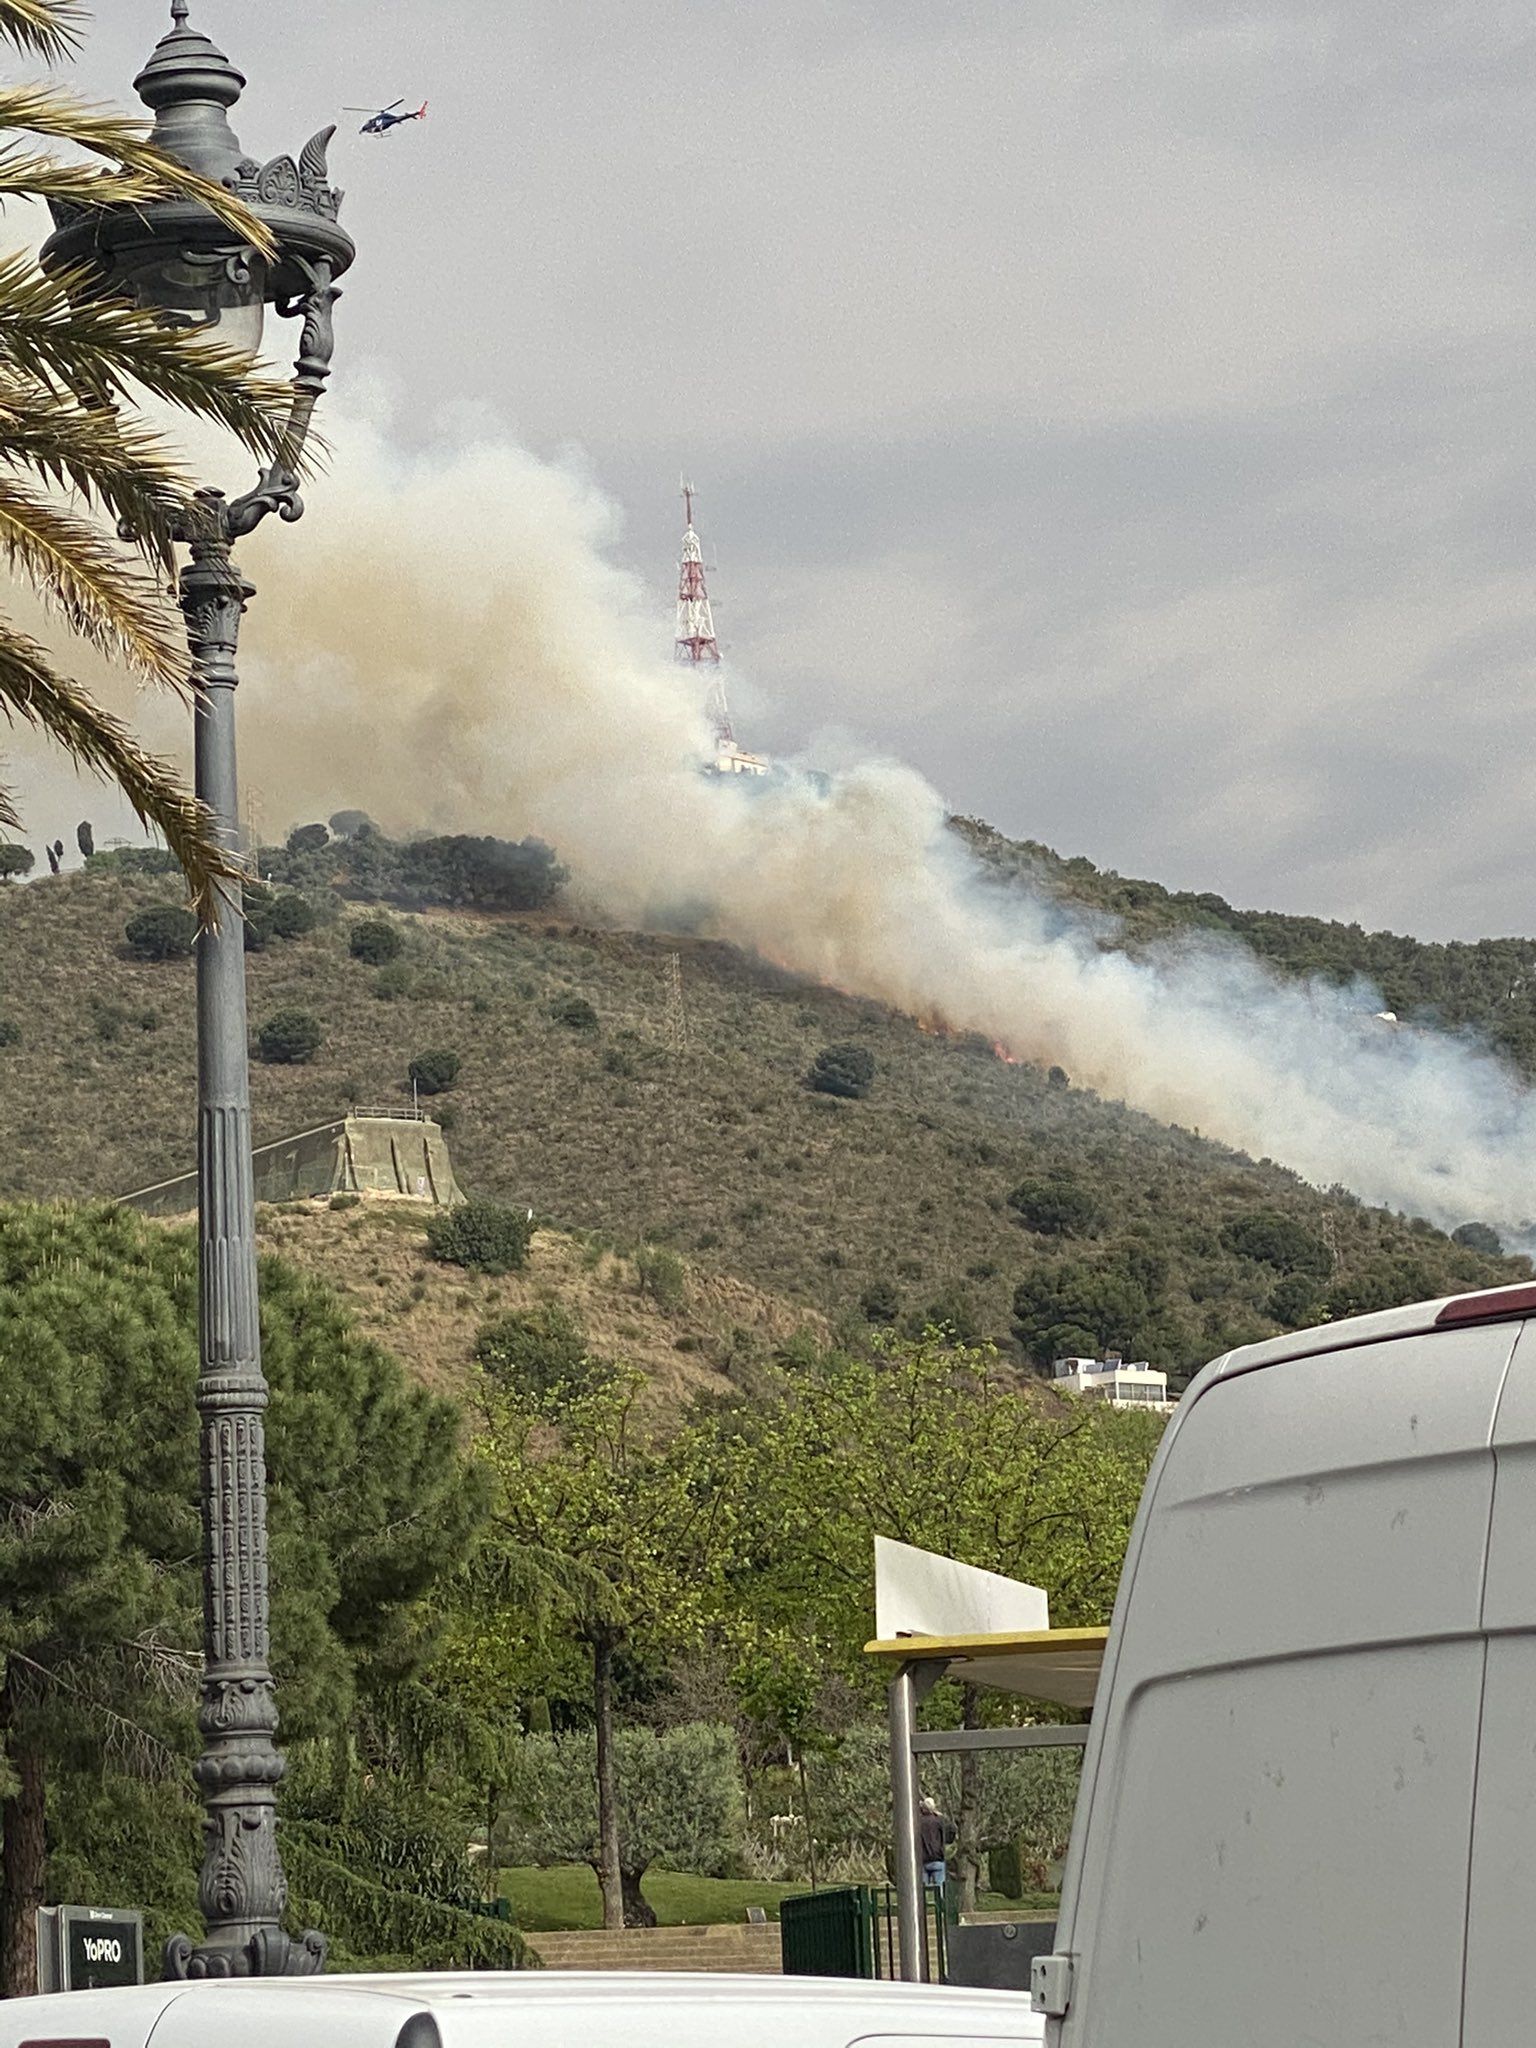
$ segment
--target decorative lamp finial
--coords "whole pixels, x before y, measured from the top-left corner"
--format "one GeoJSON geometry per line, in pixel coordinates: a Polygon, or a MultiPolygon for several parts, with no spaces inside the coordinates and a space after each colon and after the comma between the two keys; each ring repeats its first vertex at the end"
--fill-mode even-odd
{"type": "Polygon", "coordinates": [[[189,13],[188,0],[172,0],[171,11],[173,22],[178,26],[184,26],[187,21],[189,13]]]}

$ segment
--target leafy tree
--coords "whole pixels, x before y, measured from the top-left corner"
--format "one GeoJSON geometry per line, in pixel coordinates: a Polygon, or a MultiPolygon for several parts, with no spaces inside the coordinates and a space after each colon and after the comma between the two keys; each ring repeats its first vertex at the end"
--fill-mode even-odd
{"type": "Polygon", "coordinates": [[[332,815],[329,821],[330,832],[336,837],[345,840],[355,839],[361,835],[377,833],[377,828],[366,812],[354,809],[344,809],[332,815]]]}
{"type": "Polygon", "coordinates": [[[438,1260],[495,1276],[522,1270],[526,1263],[535,1224],[526,1209],[481,1198],[472,1198],[463,1203],[437,1211],[427,1222],[427,1243],[432,1255],[438,1260]]]}
{"type": "Polygon", "coordinates": [[[315,822],[298,827],[291,831],[286,842],[286,849],[291,855],[319,851],[330,843],[330,832],[326,824],[315,822]]]}
{"type": "Polygon", "coordinates": [[[1453,1242],[1477,1253],[1498,1257],[1503,1255],[1503,1245],[1498,1233],[1486,1223],[1474,1221],[1460,1225],[1451,1233],[1453,1242]]]}
{"type": "Polygon", "coordinates": [[[13,881],[30,873],[35,863],[35,857],[29,849],[19,844],[0,844],[0,884],[13,881]]]}
{"type": "Polygon", "coordinates": [[[1096,1258],[1062,1259],[1036,1268],[1017,1285],[1013,1305],[1016,1329],[1021,1343],[1037,1363],[1047,1364],[1053,1357],[1090,1354],[1113,1348],[1129,1355],[1147,1355],[1157,1348],[1147,1335],[1155,1329],[1155,1311],[1164,1298],[1167,1281],[1167,1260],[1150,1247],[1132,1240],[1096,1258]]]}
{"type": "Polygon", "coordinates": [[[302,895],[295,891],[287,891],[276,894],[271,907],[271,928],[276,937],[292,941],[313,931],[317,921],[317,914],[312,904],[302,895]]]}
{"type": "Polygon", "coordinates": [[[87,860],[95,854],[93,828],[89,820],[79,822],[76,833],[77,843],[80,852],[87,860]]]}
{"type": "Polygon", "coordinates": [[[1020,1182],[1007,1196],[1008,1205],[1029,1229],[1041,1235],[1086,1236],[1096,1231],[1103,1219],[1100,1203],[1092,1192],[1074,1175],[1059,1171],[1020,1182]]]}
{"type": "Polygon", "coordinates": [[[191,955],[197,935],[197,919],[190,911],[176,905],[155,905],[138,912],[128,919],[124,929],[128,947],[136,958],[146,961],[159,961],[191,955]]]}
{"type": "Polygon", "coordinates": [[[420,1093],[431,1096],[442,1094],[451,1089],[458,1078],[461,1062],[458,1054],[452,1050],[440,1049],[423,1052],[413,1057],[408,1065],[408,1077],[420,1093]]]}
{"type": "MultiPolygon", "coordinates": [[[[744,1811],[742,1780],[733,1730],[719,1725],[687,1724],[659,1731],[646,1726],[616,1730],[614,1753],[624,1925],[654,1926],[656,1915],[642,1894],[641,1879],[652,1864],[707,1876],[727,1875],[741,1840],[744,1811]]],[[[514,1748],[499,1831],[501,1849],[508,1861],[545,1865],[585,1861],[602,1880],[594,1733],[584,1730],[525,1738],[514,1748]]]]}
{"type": "Polygon", "coordinates": [[[1273,1289],[1266,1304],[1267,1313],[1286,1330],[1314,1325],[1322,1315],[1322,1297],[1316,1281],[1306,1273],[1292,1273],[1284,1276],[1273,1289]]]}
{"type": "MultiPolygon", "coordinates": [[[[662,1654],[701,1640],[711,1594],[731,1553],[738,1506],[720,1465],[703,1459],[699,1432],[685,1430],[669,1442],[657,1442],[644,1428],[636,1405],[643,1383],[638,1374],[615,1371],[576,1391],[562,1386],[546,1397],[491,1381],[481,1387],[486,1426],[480,1446],[497,1475],[496,1527],[518,1551],[539,1550],[559,1562],[563,1635],[587,1654],[591,1677],[598,1870],[607,1927],[627,1924],[616,1749],[615,1661],[627,1647],[662,1654]]],[[[501,1627],[512,1635],[496,1649],[500,1665],[530,1646],[517,1615],[503,1613],[501,1627]]]]}
{"type": "MultiPolygon", "coordinates": [[[[57,1833],[79,1869],[104,1852],[122,1806],[103,1802],[103,1759],[162,1787],[154,1803],[190,1847],[191,1696],[201,1616],[197,1528],[197,1255],[192,1233],[151,1227],[127,1210],[0,1207],[0,1401],[15,1426],[0,1434],[0,1958],[4,1991],[30,1989],[33,1911],[48,1887],[45,1811],[51,1782],[73,1803],[57,1833]]],[[[287,1739],[302,1743],[351,1720],[357,1689],[398,1681],[428,1648],[416,1615],[419,1599],[465,1556],[485,1501],[483,1482],[461,1453],[454,1409],[407,1382],[393,1359],[356,1334],[325,1287],[270,1259],[262,1263],[263,1358],[272,1392],[268,1423],[274,1654],[287,1739]]],[[[134,1888],[161,1934],[183,1897],[160,1900],[144,1888],[154,1861],[144,1844],[134,1888]]]]}
{"type": "MultiPolygon", "coordinates": [[[[712,1416],[713,1444],[732,1497],[752,1501],[750,1563],[729,1579],[718,1625],[737,1653],[741,1685],[752,1709],[804,1753],[809,1745],[821,1756],[838,1731],[826,1724],[825,1691],[831,1673],[856,1692],[872,1693],[876,1683],[859,1654],[873,1600],[872,1535],[882,1534],[1046,1587],[1057,1624],[1092,1624],[1107,1617],[1147,1468],[1160,1431],[1159,1419],[1085,1405],[1061,1413],[1007,1384],[988,1348],[957,1349],[928,1338],[918,1342],[885,1341],[869,1358],[830,1353],[779,1377],[765,1395],[712,1416]]],[[[977,1813],[962,1812],[966,1840],[979,1841],[977,1813]]]]}
{"type": "Polygon", "coordinates": [[[375,917],[354,923],[349,934],[349,949],[352,956],[371,966],[381,967],[398,958],[403,949],[403,939],[396,927],[385,918],[375,917]]]}
{"type": "Polygon", "coordinates": [[[1285,1273],[1305,1273],[1324,1279],[1332,1269],[1333,1259],[1325,1243],[1294,1218],[1275,1210],[1255,1210],[1230,1221],[1223,1229],[1220,1238],[1225,1248],[1240,1256],[1270,1265],[1285,1273]]]}
{"type": "Polygon", "coordinates": [[[808,1086],[815,1091],[847,1099],[861,1099],[867,1096],[875,1076],[877,1062],[867,1048],[853,1044],[841,1043],[825,1047],[816,1055],[806,1077],[808,1086]]]}
{"type": "MultiPolygon", "coordinates": [[[[173,565],[173,529],[192,487],[161,437],[144,426],[136,411],[142,392],[232,429],[265,466],[280,456],[289,402],[285,386],[244,375],[229,352],[120,299],[86,298],[75,280],[44,273],[32,252],[19,249],[0,261],[0,379],[5,391],[0,456],[5,468],[6,542],[12,569],[88,646],[149,682],[181,691],[189,678],[185,641],[164,587],[173,565]],[[138,544],[138,564],[115,545],[118,529],[138,544]]],[[[9,87],[4,119],[12,135],[65,143],[105,164],[61,161],[23,143],[12,145],[5,182],[7,195],[89,210],[176,199],[209,209],[239,243],[269,254],[271,236],[230,192],[151,147],[139,126],[55,88],[26,85],[9,87]]],[[[174,772],[60,667],[37,639],[9,619],[0,621],[0,708],[51,737],[80,765],[116,782],[142,821],[156,825],[187,870],[199,908],[209,908],[214,878],[232,867],[206,816],[174,772]]],[[[0,42],[48,63],[70,56],[80,40],[81,12],[67,0],[0,0],[0,42]]],[[[14,804],[0,793],[0,825],[16,825],[14,804]]]]}
{"type": "Polygon", "coordinates": [[[308,1062],[323,1042],[324,1032],[319,1020],[310,1013],[296,1008],[286,1008],[276,1012],[261,1026],[257,1036],[259,1057],[268,1064],[299,1064],[308,1062]]]}
{"type": "Polygon", "coordinates": [[[532,838],[514,844],[489,837],[452,836],[415,841],[401,850],[400,871],[405,889],[420,892],[427,900],[486,909],[534,910],[546,907],[568,877],[547,844],[532,838]]]}

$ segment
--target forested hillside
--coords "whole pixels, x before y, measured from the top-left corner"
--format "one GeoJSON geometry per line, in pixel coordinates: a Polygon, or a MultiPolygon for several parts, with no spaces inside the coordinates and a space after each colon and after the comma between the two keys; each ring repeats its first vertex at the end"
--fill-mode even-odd
{"type": "Polygon", "coordinates": [[[1080,857],[1065,858],[1041,843],[1009,840],[978,819],[956,819],[953,825],[999,882],[1025,882],[1058,900],[1116,919],[1118,929],[1110,941],[1132,949],[1171,936],[1200,932],[1234,937],[1277,971],[1289,975],[1318,977],[1344,986],[1363,978],[1402,1020],[1453,1031],[1469,1029],[1498,1047],[1526,1074],[1536,1075],[1536,939],[1515,937],[1436,943],[1339,922],[1269,911],[1240,911],[1212,892],[1171,892],[1155,882],[1126,878],[1080,857]]]}
{"type": "MultiPolygon", "coordinates": [[[[311,838],[262,855],[274,892],[257,905],[250,962],[253,1033],[299,1013],[299,1039],[278,1032],[252,1073],[258,1139],[330,1119],[348,1104],[409,1100],[408,1062],[434,1052],[458,1061],[441,1105],[464,1186],[521,1201],[600,1247],[665,1246],[700,1274],[728,1275],[853,1327],[938,1323],[1041,1366],[1060,1351],[1115,1347],[1185,1372],[1224,1347],[1306,1321],[1513,1277],[1524,1265],[1494,1257],[1485,1231],[1459,1246],[1425,1223],[1379,1211],[1075,1088],[1067,1074],[1005,1063],[981,1040],[926,1035],[904,1016],[797,979],[719,943],[577,927],[558,913],[559,866],[547,849],[462,840],[413,849],[311,838]]],[[[174,880],[111,857],[78,873],[0,892],[0,1196],[109,1195],[185,1170],[192,1158],[193,971],[185,945],[144,912],[174,902],[174,880]]],[[[735,1339],[705,1334],[706,1363],[718,1364],[735,1339]]]]}

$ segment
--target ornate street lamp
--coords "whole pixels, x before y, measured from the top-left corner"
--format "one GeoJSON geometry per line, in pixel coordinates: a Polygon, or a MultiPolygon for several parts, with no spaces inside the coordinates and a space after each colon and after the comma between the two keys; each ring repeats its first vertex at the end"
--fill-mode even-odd
{"type": "MultiPolygon", "coordinates": [[[[281,1927],[287,1894],[276,1836],[276,1789],[284,1771],[269,1658],[264,1413],[268,1396],[260,1361],[241,888],[225,884],[218,928],[202,932],[197,946],[201,1489],[205,1654],[199,1717],[203,1751],[194,1771],[206,1812],[199,1898],[208,1933],[201,1948],[180,1934],[167,1945],[165,1973],[175,1977],[312,1974],[324,1963],[325,1939],[310,1931],[294,1942],[281,1927]]],[[[332,305],[355,248],[336,218],[340,195],[329,186],[325,152],[334,128],[321,130],[298,155],[259,164],[245,155],[226,118],[246,79],[208,39],[187,25],[188,0],[172,0],[172,24],[134,84],[155,115],[153,139],[172,156],[236,193],[271,230],[275,261],[239,242],[199,204],[176,200],[90,212],[60,205],[41,260],[95,290],[161,309],[168,323],[201,329],[246,355],[257,353],[266,304],[302,323],[284,455],[232,502],[214,488],[197,491],[178,537],[191,551],[178,586],[198,688],[195,722],[195,785],[230,849],[239,847],[234,702],[239,621],[254,590],[234,564],[231,544],[274,511],[287,522],[302,516],[296,470],[332,353],[332,305]]]]}

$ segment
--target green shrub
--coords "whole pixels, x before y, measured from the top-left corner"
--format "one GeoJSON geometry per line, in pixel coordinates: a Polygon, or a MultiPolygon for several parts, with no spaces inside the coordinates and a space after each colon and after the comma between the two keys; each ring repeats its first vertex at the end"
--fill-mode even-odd
{"type": "Polygon", "coordinates": [[[860,1310],[866,1321],[878,1324],[888,1324],[895,1321],[901,1310],[901,1295],[892,1278],[882,1275],[871,1281],[864,1289],[859,1298],[860,1310]]]}
{"type": "Polygon", "coordinates": [[[499,1315],[483,1324],[475,1341],[474,1358],[487,1373],[511,1390],[543,1397],[558,1392],[572,1392],[590,1384],[603,1370],[590,1358],[584,1332],[571,1314],[556,1303],[499,1315]]]}
{"type": "Polygon", "coordinates": [[[372,917],[355,923],[349,931],[349,949],[352,956],[371,966],[383,967],[398,958],[403,949],[403,938],[395,926],[384,917],[372,917]]]}
{"type": "Polygon", "coordinates": [[[319,851],[329,844],[331,835],[328,827],[320,823],[311,823],[297,828],[290,833],[286,842],[286,850],[290,853],[301,853],[319,851]]]}
{"type": "Polygon", "coordinates": [[[277,895],[273,901],[271,911],[271,928],[276,937],[287,940],[296,939],[313,931],[317,921],[317,913],[309,901],[296,891],[287,891],[277,895]]]}
{"type": "Polygon", "coordinates": [[[332,1211],[339,1211],[351,1209],[361,1205],[361,1195],[356,1192],[340,1191],[329,1196],[328,1208],[332,1211]]]}
{"type": "Polygon", "coordinates": [[[104,1042],[115,1042],[127,1029],[134,1028],[144,1032],[158,1031],[160,1023],[159,1013],[151,1008],[135,1008],[97,1000],[92,1005],[92,1024],[97,1037],[104,1042]]]}
{"type": "Polygon", "coordinates": [[[432,1118],[446,1135],[458,1126],[458,1113],[454,1104],[446,1102],[435,1102],[432,1109],[432,1118]]]}
{"type": "Polygon", "coordinates": [[[99,852],[89,851],[87,858],[87,868],[92,874],[101,872],[158,878],[181,873],[180,864],[175,855],[167,849],[159,847],[124,847],[99,852]]]}
{"type": "Polygon", "coordinates": [[[191,955],[197,934],[197,919],[191,911],[176,905],[156,905],[135,913],[125,924],[125,936],[129,950],[136,958],[146,961],[159,961],[191,955]]]}
{"type": "Polygon", "coordinates": [[[445,1049],[425,1051],[413,1057],[408,1064],[408,1078],[420,1094],[432,1096],[444,1093],[453,1087],[459,1074],[461,1062],[458,1053],[445,1049]]]}
{"type": "Polygon", "coordinates": [[[825,1047],[816,1055],[806,1076],[807,1084],[813,1091],[845,1099],[861,1099],[867,1096],[876,1074],[876,1061],[868,1049],[854,1044],[842,1043],[825,1047]]]}
{"type": "Polygon", "coordinates": [[[567,994],[556,999],[550,1006],[550,1016],[557,1022],[573,1030],[584,1033],[596,1033],[599,1028],[599,1018],[594,1006],[585,998],[575,994],[567,994]]]}
{"type": "Polygon", "coordinates": [[[672,1309],[682,1306],[686,1296],[686,1275],[683,1261],[676,1253],[648,1243],[640,1247],[635,1257],[637,1279],[641,1290],[649,1295],[662,1307],[672,1309]]]}
{"type": "Polygon", "coordinates": [[[21,1028],[13,1018],[0,1018],[0,1047],[13,1046],[21,1042],[22,1036],[21,1028]]]}
{"type": "Polygon", "coordinates": [[[535,1223],[527,1209],[476,1197],[460,1205],[436,1212],[427,1223],[427,1244],[433,1256],[443,1262],[496,1276],[524,1269],[535,1223]]]}
{"type": "Polygon", "coordinates": [[[1331,1273],[1333,1261],[1327,1245],[1301,1223],[1279,1211],[1255,1210],[1228,1223],[1221,1232],[1221,1243],[1225,1249],[1247,1259],[1271,1265],[1281,1272],[1306,1273],[1322,1278],[1331,1273]]]}
{"type": "Polygon", "coordinates": [[[18,844],[0,844],[0,883],[7,883],[30,873],[35,863],[35,857],[30,849],[18,844]]]}
{"type": "Polygon", "coordinates": [[[1059,1172],[1021,1182],[1007,1196],[1008,1205],[1029,1229],[1041,1235],[1082,1236],[1093,1234],[1103,1219],[1099,1203],[1090,1190],[1072,1175],[1059,1172]]]}
{"type": "Polygon", "coordinates": [[[379,970],[372,985],[372,993],[380,1001],[396,1001],[410,998],[414,987],[414,977],[410,969],[403,961],[395,961],[379,970]]]}
{"type": "Polygon", "coordinates": [[[294,1008],[287,1008],[274,1013],[262,1026],[258,1034],[258,1049],[261,1059],[268,1064],[297,1064],[309,1062],[323,1041],[324,1033],[319,1020],[310,1013],[294,1008]]]}

